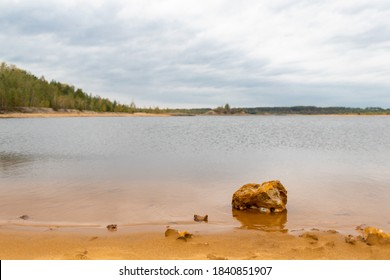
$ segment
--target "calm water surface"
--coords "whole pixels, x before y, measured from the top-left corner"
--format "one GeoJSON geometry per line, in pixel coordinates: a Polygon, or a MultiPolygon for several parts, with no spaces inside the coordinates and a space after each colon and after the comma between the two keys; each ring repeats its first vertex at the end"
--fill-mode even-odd
{"type": "Polygon", "coordinates": [[[347,231],[362,223],[380,227],[390,232],[390,117],[296,116],[246,116],[242,117],[177,117],[79,118],[10,119],[0,119],[0,224],[44,224],[105,225],[112,222],[121,225],[152,224],[191,224],[193,214],[209,214],[210,220],[208,226],[280,229],[321,228],[333,228],[347,231]],[[249,213],[232,212],[230,204],[233,192],[245,183],[267,181],[279,178],[288,191],[288,214],[271,217],[249,213]],[[27,214],[33,218],[27,222],[17,219],[22,214],[27,214]]]}

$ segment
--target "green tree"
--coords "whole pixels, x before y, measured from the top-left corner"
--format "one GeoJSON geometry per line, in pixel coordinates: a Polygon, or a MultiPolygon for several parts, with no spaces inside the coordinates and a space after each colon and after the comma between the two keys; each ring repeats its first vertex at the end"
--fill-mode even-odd
{"type": "Polygon", "coordinates": [[[229,104],[227,102],[224,107],[224,113],[226,114],[230,114],[231,113],[231,109],[229,104]]]}
{"type": "Polygon", "coordinates": [[[49,107],[55,110],[62,109],[68,109],[89,110],[101,112],[135,112],[137,109],[134,103],[129,106],[121,104],[116,101],[111,101],[108,99],[104,99],[99,96],[93,96],[84,92],[82,89],[76,88],[72,85],[64,84],[53,80],[49,83],[42,75],[39,79],[30,73],[20,69],[13,65],[8,65],[4,62],[0,64],[0,108],[8,110],[14,110],[20,107],[49,107]]]}

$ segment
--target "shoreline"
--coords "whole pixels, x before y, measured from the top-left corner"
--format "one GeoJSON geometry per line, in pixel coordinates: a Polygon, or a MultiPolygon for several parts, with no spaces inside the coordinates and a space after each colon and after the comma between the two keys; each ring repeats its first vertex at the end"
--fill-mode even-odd
{"type": "Polygon", "coordinates": [[[109,231],[105,228],[36,228],[0,226],[0,259],[35,259],[48,260],[53,259],[94,260],[138,260],[142,259],[149,260],[181,259],[198,260],[240,260],[280,259],[285,260],[296,259],[301,260],[312,259],[339,260],[343,259],[370,260],[379,259],[390,260],[390,244],[369,245],[364,242],[358,233],[352,237],[340,233],[332,229],[326,230],[312,229],[307,231],[301,230],[287,233],[279,232],[270,232],[235,228],[214,230],[204,223],[193,225],[170,225],[171,230],[187,231],[194,235],[190,238],[178,239],[176,235],[166,235],[167,226],[160,225],[149,228],[137,227],[120,228],[116,231],[109,231]]]}
{"type": "Polygon", "coordinates": [[[126,113],[104,112],[105,113],[97,112],[37,112],[33,113],[11,112],[5,113],[0,113],[0,119],[17,118],[53,118],[76,117],[172,117],[176,116],[181,117],[191,116],[212,117],[242,117],[255,116],[259,117],[280,116],[307,116],[336,117],[390,117],[390,115],[386,114],[242,114],[220,115],[212,115],[202,114],[194,115],[162,113],[159,114],[155,113],[126,113]]]}
{"type": "Polygon", "coordinates": [[[173,116],[169,114],[160,114],[140,113],[136,113],[132,114],[128,113],[109,113],[87,112],[60,112],[56,113],[52,112],[48,113],[24,113],[17,112],[13,113],[8,113],[0,114],[0,118],[52,118],[75,117],[160,117],[158,116],[164,117],[173,116]]]}

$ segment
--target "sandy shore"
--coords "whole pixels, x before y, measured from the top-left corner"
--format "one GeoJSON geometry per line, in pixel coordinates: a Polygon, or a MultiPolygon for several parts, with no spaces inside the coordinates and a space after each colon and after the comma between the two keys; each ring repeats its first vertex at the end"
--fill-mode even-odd
{"type": "Polygon", "coordinates": [[[0,259],[98,259],[102,260],[115,259],[192,259],[227,259],[231,260],[242,259],[248,260],[267,259],[390,259],[390,245],[374,245],[370,246],[358,238],[354,244],[346,242],[346,237],[332,230],[326,231],[313,230],[290,233],[268,232],[254,230],[232,229],[218,232],[192,231],[193,236],[185,241],[173,236],[165,237],[165,226],[152,231],[142,232],[132,229],[119,229],[113,233],[105,229],[84,230],[54,229],[42,228],[38,229],[10,228],[2,226],[0,230],[0,259]]]}

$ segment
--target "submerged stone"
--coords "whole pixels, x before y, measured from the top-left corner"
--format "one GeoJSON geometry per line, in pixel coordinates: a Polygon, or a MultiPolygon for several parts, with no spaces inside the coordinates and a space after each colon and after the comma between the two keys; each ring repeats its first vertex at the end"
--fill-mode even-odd
{"type": "Polygon", "coordinates": [[[239,210],[251,209],[255,208],[260,210],[261,212],[270,213],[276,213],[284,211],[286,209],[287,199],[287,191],[279,180],[273,180],[275,181],[270,181],[259,184],[247,184],[243,186],[234,193],[232,199],[232,207],[239,210]]]}

